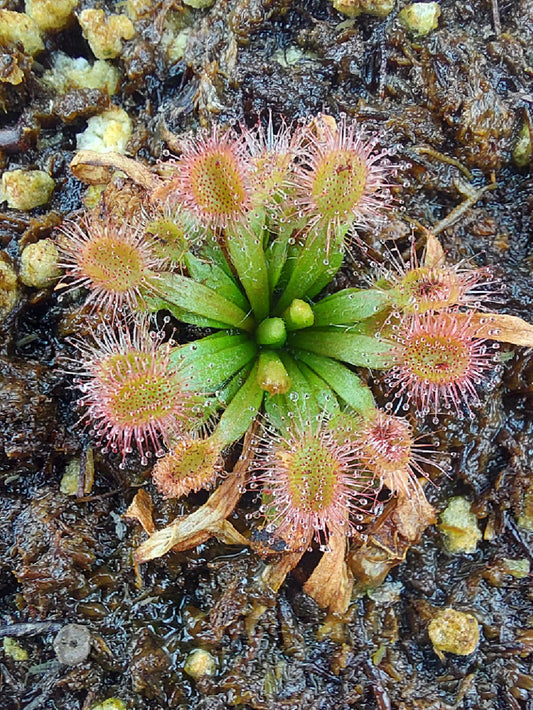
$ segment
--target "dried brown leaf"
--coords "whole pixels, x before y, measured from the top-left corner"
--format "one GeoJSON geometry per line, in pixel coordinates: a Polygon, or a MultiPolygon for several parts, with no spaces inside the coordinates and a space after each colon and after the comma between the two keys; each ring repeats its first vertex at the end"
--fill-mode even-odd
{"type": "Polygon", "coordinates": [[[149,191],[153,190],[159,183],[158,178],[147,168],[140,163],[123,155],[114,152],[106,153],[100,153],[88,150],[82,150],[76,154],[70,165],[72,171],[78,179],[88,184],[103,184],[109,182],[114,172],[120,171],[126,174],[129,178],[149,191]]]}
{"type": "Polygon", "coordinates": [[[193,548],[214,536],[226,543],[246,545],[249,543],[226,519],[233,511],[239,499],[244,486],[249,465],[253,455],[252,441],[255,429],[255,423],[246,434],[241,455],[232,472],[209,498],[205,504],[189,515],[178,518],[169,525],[151,535],[135,552],[135,562],[139,564],[162,556],[171,550],[181,551],[193,548]]]}
{"type": "Polygon", "coordinates": [[[239,535],[230,523],[224,524],[226,518],[233,510],[241,494],[242,486],[244,482],[244,472],[231,474],[210,497],[207,502],[191,514],[177,519],[164,528],[155,532],[137,550],[135,554],[136,563],[142,563],[162,556],[171,550],[181,551],[195,547],[213,536],[221,535],[224,541],[231,538],[235,541],[234,544],[247,544],[246,539],[239,535]],[[231,534],[229,528],[233,528],[231,534]]]}
{"type": "Polygon", "coordinates": [[[505,314],[491,313],[475,313],[462,316],[468,319],[474,336],[478,338],[486,338],[519,346],[533,347],[533,326],[521,318],[505,314]]]}
{"type": "Polygon", "coordinates": [[[426,244],[423,261],[423,265],[426,267],[433,268],[438,266],[442,266],[445,260],[445,253],[438,239],[428,230],[426,232],[426,244]]]}
{"type": "Polygon", "coordinates": [[[409,548],[419,540],[424,530],[436,521],[435,511],[422,494],[411,498],[403,496],[390,501],[383,512],[369,529],[367,540],[348,555],[348,564],[358,582],[358,586],[363,589],[374,588],[381,584],[390,570],[404,560],[409,548]]]}
{"type": "Polygon", "coordinates": [[[147,491],[141,488],[136,494],[133,499],[132,502],[124,514],[124,517],[135,519],[139,522],[145,531],[150,534],[154,533],[156,529],[153,520],[153,503],[151,498],[147,491]]]}
{"type": "Polygon", "coordinates": [[[329,549],[324,553],[320,561],[304,586],[304,591],[315,600],[321,608],[328,609],[330,613],[343,614],[349,606],[353,584],[353,576],[346,563],[345,558],[347,547],[347,539],[344,532],[336,532],[330,536],[328,545],[329,549]]]}

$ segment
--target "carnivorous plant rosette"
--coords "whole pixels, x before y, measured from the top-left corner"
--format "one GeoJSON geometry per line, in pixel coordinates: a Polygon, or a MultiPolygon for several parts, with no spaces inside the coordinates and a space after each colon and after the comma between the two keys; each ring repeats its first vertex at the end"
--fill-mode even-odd
{"type": "MultiPolygon", "coordinates": [[[[426,513],[420,531],[432,520],[419,480],[430,457],[418,450],[412,424],[398,416],[398,409],[426,414],[450,410],[462,415],[476,402],[478,386],[499,359],[493,340],[533,345],[533,328],[521,320],[481,311],[474,295],[479,278],[475,271],[447,265],[439,242],[429,234],[424,260],[386,272],[371,287],[334,290],[331,284],[358,229],[387,219],[393,205],[395,171],[389,153],[351,121],[320,117],[303,126],[235,131],[218,128],[183,141],[182,155],[160,166],[158,175],[120,155],[114,160],[144,191],[144,206],[118,227],[110,206],[63,230],[62,245],[67,274],[89,289],[91,306],[114,314],[107,327],[118,331],[116,342],[108,334],[104,344],[82,345],[82,398],[99,440],[121,453],[123,464],[134,445],[143,457],[151,445],[159,457],[152,480],[164,497],[180,496],[203,487],[216,488],[206,503],[190,515],[154,532],[137,497],[130,511],[151,535],[136,553],[138,563],[161,556],[171,549],[186,549],[214,535],[227,542],[250,543],[227,519],[247,485],[261,492],[260,511],[265,523],[261,553],[286,551],[290,562],[270,564],[264,579],[275,589],[315,538],[345,591],[338,597],[349,601],[344,555],[347,536],[363,541],[365,525],[375,517],[387,495],[426,513]],[[154,342],[146,322],[161,310],[207,334],[182,344],[154,342]],[[372,391],[359,375],[369,370],[390,383],[396,417],[377,408],[372,391]],[[224,470],[224,452],[245,436],[241,457],[231,474],[224,470]],[[120,280],[100,277],[119,260],[120,280]],[[117,310],[131,309],[134,317],[118,323],[117,310]],[[103,266],[93,267],[93,251],[103,266]],[[128,268],[120,255],[128,250],[128,268]]],[[[335,592],[320,596],[320,575],[333,572],[326,562],[318,566],[308,588],[325,607],[334,604],[335,592]]]]}

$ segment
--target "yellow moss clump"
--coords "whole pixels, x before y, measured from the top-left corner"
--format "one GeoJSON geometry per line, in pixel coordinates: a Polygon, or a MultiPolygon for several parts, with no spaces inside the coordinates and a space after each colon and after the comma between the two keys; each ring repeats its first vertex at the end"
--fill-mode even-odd
{"type": "Polygon", "coordinates": [[[421,37],[426,35],[438,28],[438,21],[441,14],[440,8],[437,2],[418,2],[404,7],[399,13],[398,18],[403,25],[413,34],[421,37]]]}
{"type": "Polygon", "coordinates": [[[6,200],[9,207],[16,209],[27,211],[39,206],[46,204],[49,200],[55,187],[55,182],[46,172],[38,170],[26,170],[18,169],[13,171],[3,172],[0,187],[0,200],[6,200]]]}
{"type": "Polygon", "coordinates": [[[204,9],[212,6],[215,0],[183,0],[184,4],[185,4],[195,9],[204,9]]]}
{"type": "Polygon", "coordinates": [[[72,89],[81,89],[85,88],[102,90],[113,96],[117,91],[120,79],[120,71],[109,62],[102,60],[96,60],[92,65],[84,58],[72,58],[61,52],[57,52],[54,57],[52,69],[44,73],[42,81],[54,88],[59,93],[65,93],[72,89]]]}
{"type": "Polygon", "coordinates": [[[25,0],[25,8],[26,12],[35,22],[42,32],[58,32],[66,28],[72,22],[74,15],[74,9],[77,7],[79,0],[25,0]]]}
{"type": "Polygon", "coordinates": [[[119,698],[109,698],[102,702],[92,706],[91,710],[126,710],[126,704],[119,698]]]}
{"type": "Polygon", "coordinates": [[[216,662],[212,655],[207,651],[203,649],[197,648],[192,651],[188,656],[185,662],[184,669],[185,673],[196,680],[205,676],[213,676],[216,671],[216,662]]]}
{"type": "Polygon", "coordinates": [[[519,503],[518,510],[518,525],[525,530],[529,532],[533,532],[533,481],[531,481],[525,491],[522,499],[519,503]]]}
{"type": "Polygon", "coordinates": [[[87,39],[94,54],[98,59],[108,59],[118,57],[122,50],[122,41],[132,39],[136,33],[132,21],[125,15],[106,15],[102,9],[88,9],[81,12],[79,16],[79,22],[83,32],[83,36],[87,39]]]}
{"type": "Polygon", "coordinates": [[[18,296],[17,280],[17,276],[11,265],[5,261],[2,260],[0,255],[0,321],[5,319],[5,318],[16,304],[18,296]]]}
{"type": "Polygon", "coordinates": [[[29,659],[28,653],[18,642],[16,639],[8,637],[4,637],[3,642],[3,649],[6,655],[10,657],[15,661],[25,661],[29,659]]]}
{"type": "Polygon", "coordinates": [[[132,123],[130,117],[123,109],[117,108],[102,113],[89,119],[87,129],[81,133],[77,135],[77,146],[78,150],[90,150],[102,153],[113,152],[124,153],[126,148],[127,143],[132,133],[132,123]]]}
{"type": "Polygon", "coordinates": [[[126,10],[128,17],[134,21],[146,15],[154,9],[153,0],[127,0],[126,5],[126,10]]]}
{"type": "Polygon", "coordinates": [[[383,18],[390,14],[394,8],[395,0],[333,0],[333,5],[336,10],[350,17],[356,17],[362,14],[368,14],[383,18]]]}
{"type": "Polygon", "coordinates": [[[26,53],[33,55],[43,50],[44,46],[40,33],[39,28],[34,20],[26,14],[8,10],[0,9],[0,42],[7,44],[21,42],[26,53]]]}
{"type": "Polygon", "coordinates": [[[443,659],[443,652],[464,656],[471,654],[477,647],[480,635],[478,622],[472,614],[460,612],[450,607],[439,610],[429,624],[428,633],[434,649],[438,656],[443,659]]]}
{"type": "Polygon", "coordinates": [[[439,528],[444,534],[447,549],[453,553],[473,553],[476,549],[477,543],[482,537],[481,533],[477,525],[477,519],[475,514],[471,510],[471,506],[469,501],[462,497],[455,497],[450,499],[448,506],[441,514],[439,528]]]}
{"type": "Polygon", "coordinates": [[[513,161],[517,166],[522,168],[528,166],[531,160],[532,148],[531,136],[528,124],[524,123],[518,135],[512,154],[513,161]]]}

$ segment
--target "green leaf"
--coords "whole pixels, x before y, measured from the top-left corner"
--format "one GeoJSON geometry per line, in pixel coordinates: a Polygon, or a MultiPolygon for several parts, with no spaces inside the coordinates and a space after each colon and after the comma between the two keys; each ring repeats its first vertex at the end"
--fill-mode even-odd
{"type": "Polygon", "coordinates": [[[351,324],[368,318],[387,308],[391,304],[390,295],[386,292],[374,289],[362,289],[351,288],[340,291],[321,300],[312,307],[315,318],[315,327],[351,324]]]}
{"type": "Polygon", "coordinates": [[[257,383],[257,363],[255,363],[246,380],[229,403],[211,437],[213,441],[218,443],[222,447],[228,446],[242,437],[256,417],[262,404],[264,392],[257,383]]]}
{"type": "Polygon", "coordinates": [[[208,358],[224,349],[230,348],[249,341],[249,337],[245,334],[241,333],[236,334],[230,331],[227,330],[215,333],[192,342],[177,346],[173,350],[170,357],[172,366],[183,368],[192,362],[208,358]]]}
{"type": "Polygon", "coordinates": [[[284,222],[277,225],[277,236],[268,246],[265,250],[265,257],[267,266],[270,292],[272,294],[278,283],[287,259],[288,253],[289,241],[293,231],[293,225],[289,222],[284,222]]]}
{"type": "Polygon", "coordinates": [[[220,410],[226,408],[228,404],[245,382],[250,372],[250,362],[231,377],[227,382],[215,391],[211,397],[206,400],[202,417],[204,423],[208,421],[214,415],[220,410]]]}
{"type": "Polygon", "coordinates": [[[358,376],[341,363],[335,361],[330,358],[303,351],[297,351],[294,356],[310,367],[318,375],[348,404],[356,411],[364,414],[376,407],[369,387],[362,383],[358,376]]]}
{"type": "Polygon", "coordinates": [[[199,357],[191,358],[185,366],[180,367],[180,371],[186,379],[190,388],[199,390],[204,393],[214,391],[230,378],[239,370],[253,359],[257,352],[257,346],[250,339],[234,346],[227,347],[211,354],[207,357],[199,357]]]}
{"type": "Polygon", "coordinates": [[[336,415],[340,410],[338,401],[334,392],[330,385],[321,377],[304,363],[300,359],[297,363],[298,367],[308,382],[320,407],[321,411],[326,412],[331,416],[336,415]]]}
{"type": "Polygon", "coordinates": [[[321,292],[333,279],[341,267],[344,257],[344,247],[343,245],[336,248],[332,246],[329,253],[329,266],[307,291],[306,297],[310,299],[313,298],[321,292]]]}
{"type": "Polygon", "coordinates": [[[230,277],[235,278],[235,275],[225,255],[223,250],[218,243],[216,235],[211,235],[200,248],[198,253],[200,258],[204,259],[217,265],[230,277]]]}
{"type": "Polygon", "coordinates": [[[287,284],[275,308],[275,315],[281,315],[294,299],[304,299],[318,293],[334,276],[340,265],[338,256],[342,262],[342,258],[344,245],[342,239],[331,244],[326,234],[322,233],[308,235],[304,246],[300,248],[299,254],[287,284]]]}
{"type": "Polygon", "coordinates": [[[207,286],[199,283],[188,277],[179,274],[161,273],[150,284],[162,303],[170,304],[166,308],[172,312],[172,306],[176,307],[181,311],[218,323],[223,323],[225,327],[229,326],[248,331],[252,331],[255,326],[254,320],[242,309],[207,286]]]}
{"type": "Polygon", "coordinates": [[[212,262],[201,260],[188,251],[185,259],[185,263],[190,276],[197,282],[205,285],[214,290],[220,295],[232,302],[244,311],[248,311],[250,306],[245,296],[240,289],[235,279],[230,276],[219,266],[212,262]]]}
{"type": "Polygon", "coordinates": [[[148,312],[155,312],[163,310],[169,311],[176,319],[188,324],[195,325],[202,328],[206,328],[227,329],[227,324],[222,322],[207,318],[191,313],[172,304],[162,298],[149,295],[142,295],[147,306],[148,312]]]}
{"type": "Polygon", "coordinates": [[[279,355],[290,378],[291,384],[290,391],[285,394],[266,396],[264,406],[269,419],[276,427],[282,431],[288,427],[293,420],[299,423],[308,420],[315,420],[322,412],[324,408],[317,396],[318,392],[315,386],[309,382],[292,356],[282,350],[279,355]]]}
{"type": "Polygon", "coordinates": [[[294,331],[289,334],[287,343],[291,346],[303,349],[357,366],[373,368],[390,368],[394,361],[392,351],[398,346],[377,336],[362,335],[346,331],[340,331],[336,329],[317,329],[313,328],[302,331],[294,331]]]}
{"type": "Polygon", "coordinates": [[[250,224],[226,229],[226,246],[233,265],[246,294],[253,312],[257,321],[261,321],[269,316],[270,306],[270,288],[268,271],[263,247],[264,237],[264,211],[257,210],[252,216],[250,224]]]}

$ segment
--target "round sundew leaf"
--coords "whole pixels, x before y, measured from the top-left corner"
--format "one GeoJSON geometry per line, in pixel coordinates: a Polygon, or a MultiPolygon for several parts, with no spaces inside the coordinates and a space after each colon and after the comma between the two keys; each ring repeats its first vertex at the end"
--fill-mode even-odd
{"type": "Polygon", "coordinates": [[[266,501],[267,528],[287,544],[289,549],[294,550],[309,543],[310,535],[323,542],[327,542],[328,536],[337,532],[347,533],[351,524],[350,514],[367,506],[372,507],[375,496],[369,477],[356,471],[357,453],[354,443],[347,436],[341,442],[329,425],[329,419],[324,416],[306,420],[301,413],[289,419],[280,433],[268,432],[259,444],[255,467],[258,472],[254,477],[256,482],[262,485],[266,501]]]}
{"type": "Polygon", "coordinates": [[[437,415],[441,408],[454,410],[459,418],[463,418],[462,405],[469,409],[471,403],[479,403],[476,388],[488,371],[495,368],[495,357],[485,340],[474,337],[471,322],[471,314],[444,312],[416,314],[403,320],[399,328],[390,335],[397,341],[395,356],[396,362],[388,378],[396,397],[413,401],[424,415],[432,411],[437,415]]]}
{"type": "Polygon", "coordinates": [[[174,163],[175,173],[168,185],[159,194],[160,198],[177,202],[194,216],[199,225],[217,232],[244,218],[251,208],[250,191],[250,166],[244,142],[234,131],[221,132],[219,126],[214,125],[210,133],[201,133],[194,138],[183,142],[183,151],[179,159],[174,163]]]}
{"type": "Polygon", "coordinates": [[[150,450],[158,454],[170,439],[196,427],[199,421],[195,409],[204,399],[190,384],[178,367],[174,367],[170,361],[171,345],[161,343],[161,338],[153,337],[144,326],[135,325],[131,332],[123,329],[116,332],[107,327],[101,329],[95,336],[95,345],[80,343],[79,386],[83,393],[79,403],[86,408],[86,417],[93,425],[93,433],[105,449],[122,452],[123,458],[136,446],[145,462],[150,450]]]}
{"type": "Polygon", "coordinates": [[[146,237],[142,229],[135,229],[126,224],[118,225],[110,219],[98,219],[93,216],[85,216],[80,223],[67,223],[58,242],[62,260],[60,264],[67,270],[67,279],[71,279],[71,283],[66,285],[70,288],[84,287],[89,291],[87,302],[95,309],[117,313],[125,306],[133,312],[146,309],[144,296],[155,273],[161,267],[161,260],[155,255],[153,239],[146,237]]]}

